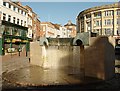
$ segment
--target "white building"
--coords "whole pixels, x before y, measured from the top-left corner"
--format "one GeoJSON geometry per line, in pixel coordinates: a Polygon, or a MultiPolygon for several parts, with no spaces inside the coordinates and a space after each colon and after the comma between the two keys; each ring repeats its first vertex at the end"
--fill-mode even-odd
{"type": "Polygon", "coordinates": [[[67,29],[67,28],[58,24],[54,24],[50,22],[42,22],[41,25],[42,28],[41,33],[42,36],[53,38],[70,38],[70,35],[71,31],[67,29]]]}
{"type": "Polygon", "coordinates": [[[67,28],[66,28],[63,26],[60,27],[61,35],[60,34],[61,38],[68,38],[69,37],[68,34],[69,36],[68,32],[67,28]]]}
{"type": "Polygon", "coordinates": [[[26,5],[25,7],[28,11],[28,16],[27,20],[28,26],[28,33],[27,37],[30,38],[32,38],[32,31],[33,33],[32,28],[32,24],[33,26],[32,21],[32,12],[33,12],[31,7],[30,9],[30,7],[26,5]]]}
{"type": "Polygon", "coordinates": [[[0,9],[2,13],[1,20],[10,22],[21,26],[28,27],[27,24],[28,26],[27,21],[28,13],[27,15],[28,12],[25,8],[17,4],[16,3],[9,0],[1,0],[0,3],[1,8],[0,6],[1,9],[0,9]]]}
{"type": "Polygon", "coordinates": [[[26,46],[26,50],[24,51],[28,52],[29,51],[29,43],[28,39],[29,40],[27,36],[28,28],[27,20],[28,14],[28,13],[27,9],[22,6],[19,2],[13,2],[10,0],[0,0],[0,13],[1,11],[0,18],[1,24],[0,29],[0,33],[2,36],[3,42],[1,42],[2,48],[1,46],[0,51],[1,49],[3,50],[0,54],[1,55],[7,55],[7,51],[9,54],[8,50],[10,49],[11,52],[18,52],[19,48],[23,49],[21,48],[24,46],[26,46]],[[27,43],[28,45],[26,45],[27,43]],[[15,50],[12,50],[13,49],[15,50]]]}

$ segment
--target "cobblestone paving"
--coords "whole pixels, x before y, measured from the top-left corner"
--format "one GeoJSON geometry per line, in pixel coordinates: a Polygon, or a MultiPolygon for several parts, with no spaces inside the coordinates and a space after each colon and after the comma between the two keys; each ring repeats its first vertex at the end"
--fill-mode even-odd
{"type": "Polygon", "coordinates": [[[25,57],[17,57],[19,58],[8,60],[10,61],[3,61],[2,64],[2,73],[9,71],[10,71],[21,68],[29,66],[29,58],[25,57]]]}

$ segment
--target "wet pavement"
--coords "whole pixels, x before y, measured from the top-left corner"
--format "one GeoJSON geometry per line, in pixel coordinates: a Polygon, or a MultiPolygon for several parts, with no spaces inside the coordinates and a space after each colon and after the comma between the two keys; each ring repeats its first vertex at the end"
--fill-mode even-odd
{"type": "Polygon", "coordinates": [[[9,80],[7,81],[13,82],[17,84],[20,84],[24,86],[29,85],[37,86],[42,85],[59,85],[74,84],[83,83],[81,79],[80,81],[81,77],[80,74],[74,74],[73,70],[74,71],[76,71],[72,69],[74,68],[67,67],[62,69],[52,69],[44,68],[37,66],[29,66],[31,67],[20,68],[22,69],[12,71],[7,73],[5,73],[3,74],[3,78],[9,80]]]}
{"type": "Polygon", "coordinates": [[[12,71],[7,73],[3,73],[3,90],[6,89],[20,88],[27,89],[35,89],[37,88],[46,90],[44,89],[47,89],[49,91],[49,89],[56,90],[56,89],[60,89],[64,90],[66,89],[68,90],[79,89],[77,90],[82,89],[120,89],[120,75],[118,74],[112,79],[108,81],[103,81],[101,80],[88,77],[83,78],[83,77],[80,76],[80,74],[74,74],[73,69],[74,68],[68,67],[61,69],[44,69],[38,66],[30,66],[28,67],[27,67],[12,71]]]}
{"type": "Polygon", "coordinates": [[[79,74],[75,74],[74,69],[70,67],[67,67],[59,69],[47,69],[47,68],[45,69],[38,66],[29,66],[31,67],[20,68],[22,69],[12,71],[7,73],[8,72],[4,73],[3,74],[3,88],[20,87],[38,86],[55,86],[64,85],[62,86],[69,85],[86,84],[93,82],[93,83],[97,81],[101,81],[102,80],[87,77],[85,78],[79,74]]]}
{"type": "MultiPolygon", "coordinates": [[[[26,66],[28,67],[23,67],[19,69],[15,69],[10,71],[5,71],[2,76],[3,81],[2,83],[3,91],[6,91],[6,89],[12,89],[12,91],[14,87],[15,91],[19,91],[21,88],[23,89],[27,89],[23,91],[25,91],[31,89],[39,89],[45,91],[45,90],[49,91],[50,89],[53,90],[63,90],[67,91],[67,90],[71,91],[72,90],[77,90],[75,91],[82,89],[112,89],[116,91],[119,91],[120,89],[120,70],[118,66],[116,70],[117,73],[114,78],[110,79],[111,80],[104,81],[97,79],[88,77],[84,77],[84,74],[79,73],[81,72],[75,72],[80,70],[70,67],[66,67],[59,69],[54,69],[42,68],[38,66],[26,66]],[[18,89],[20,89],[19,90],[15,90],[18,89]]],[[[120,56],[116,61],[116,65],[120,65],[120,56]]]]}

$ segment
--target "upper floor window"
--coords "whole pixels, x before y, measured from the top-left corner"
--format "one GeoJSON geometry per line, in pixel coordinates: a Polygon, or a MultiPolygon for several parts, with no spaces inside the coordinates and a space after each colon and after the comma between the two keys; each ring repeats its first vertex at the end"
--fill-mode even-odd
{"type": "Polygon", "coordinates": [[[13,17],[13,22],[15,25],[15,19],[17,18],[13,17]]]}
{"type": "Polygon", "coordinates": [[[109,19],[105,20],[105,25],[112,25],[113,23],[113,19],[109,19]]]}
{"type": "Polygon", "coordinates": [[[23,20],[21,20],[21,27],[23,24],[23,20]]]}
{"type": "Polygon", "coordinates": [[[26,21],[24,21],[24,26],[26,26],[26,21]]]}
{"type": "Polygon", "coordinates": [[[6,21],[6,15],[7,14],[3,13],[3,20],[6,21]]]}
{"type": "Polygon", "coordinates": [[[117,35],[120,35],[120,29],[117,29],[117,35]]]}
{"type": "Polygon", "coordinates": [[[120,15],[120,10],[117,10],[117,15],[120,15]]]}
{"type": "Polygon", "coordinates": [[[95,23],[96,26],[101,26],[101,20],[97,20],[95,23]]]}
{"type": "Polygon", "coordinates": [[[18,7],[18,12],[19,14],[20,10],[18,7]]]}
{"type": "Polygon", "coordinates": [[[9,4],[9,8],[11,8],[10,2],[9,4]]]}
{"type": "Polygon", "coordinates": [[[105,30],[105,34],[108,35],[113,35],[113,29],[109,28],[106,28],[105,30]]]}
{"type": "Polygon", "coordinates": [[[6,6],[6,2],[3,2],[3,5],[6,6]]]}
{"type": "Polygon", "coordinates": [[[109,18],[107,21],[107,25],[111,25],[111,20],[109,18]]]}
{"type": "Polygon", "coordinates": [[[96,26],[99,26],[99,21],[96,21],[96,26]]]}
{"type": "Polygon", "coordinates": [[[23,11],[21,9],[21,14],[23,14],[23,11]]]}
{"type": "Polygon", "coordinates": [[[105,11],[105,16],[112,16],[113,15],[113,11],[111,10],[109,11],[105,11]]]}
{"type": "Polygon", "coordinates": [[[9,14],[8,16],[8,22],[12,21],[11,20],[11,16],[9,14]]]}
{"type": "Polygon", "coordinates": [[[19,26],[19,19],[17,19],[17,23],[19,26]]]}
{"type": "Polygon", "coordinates": [[[97,13],[96,14],[95,12],[94,17],[96,17],[96,18],[101,16],[101,13],[99,12],[97,13]]]}
{"type": "Polygon", "coordinates": [[[14,5],[13,8],[14,12],[16,9],[16,7],[14,5]]]}
{"type": "Polygon", "coordinates": [[[117,22],[118,26],[120,23],[120,19],[118,17],[117,22]]]}
{"type": "Polygon", "coordinates": [[[89,14],[85,16],[87,17],[85,18],[90,18],[92,16],[89,14]]]}

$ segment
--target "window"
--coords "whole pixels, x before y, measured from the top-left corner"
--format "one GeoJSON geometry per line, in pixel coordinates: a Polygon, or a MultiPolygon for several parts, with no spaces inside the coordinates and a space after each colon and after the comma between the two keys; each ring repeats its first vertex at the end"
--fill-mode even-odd
{"type": "Polygon", "coordinates": [[[109,19],[105,20],[105,25],[112,25],[113,23],[113,19],[109,19]]]}
{"type": "Polygon", "coordinates": [[[6,15],[7,14],[3,13],[3,20],[6,21],[6,15]]]}
{"type": "Polygon", "coordinates": [[[98,13],[94,13],[94,17],[98,18],[97,17],[99,18],[101,15],[101,13],[99,11],[98,13]]]}
{"type": "Polygon", "coordinates": [[[108,28],[106,29],[105,30],[105,34],[108,35],[113,35],[113,29],[108,28]]]}
{"type": "Polygon", "coordinates": [[[8,16],[8,22],[12,21],[11,20],[11,16],[9,14],[8,16]]]}
{"type": "Polygon", "coordinates": [[[17,23],[19,26],[19,19],[17,19],[17,23]]]}
{"type": "Polygon", "coordinates": [[[26,21],[24,21],[24,26],[26,26],[26,21]]]}
{"type": "Polygon", "coordinates": [[[23,14],[23,11],[21,9],[21,14],[23,14]]]}
{"type": "Polygon", "coordinates": [[[18,7],[18,14],[20,10],[19,9],[18,7]]]}
{"type": "Polygon", "coordinates": [[[100,23],[98,19],[96,22],[96,26],[100,26],[100,23]]]}
{"type": "Polygon", "coordinates": [[[120,19],[118,17],[117,22],[118,26],[120,23],[120,19]]]}
{"type": "Polygon", "coordinates": [[[23,20],[21,20],[21,27],[23,24],[23,20]]]}
{"type": "Polygon", "coordinates": [[[117,29],[117,35],[120,35],[120,29],[117,29]]]}
{"type": "Polygon", "coordinates": [[[21,36],[22,30],[20,29],[18,29],[18,36],[21,36]]]}
{"type": "Polygon", "coordinates": [[[10,2],[9,4],[9,8],[11,8],[10,2]]]}
{"type": "Polygon", "coordinates": [[[18,35],[18,29],[14,28],[14,31],[13,29],[12,33],[14,36],[18,35]]]}
{"type": "Polygon", "coordinates": [[[105,21],[105,25],[107,25],[106,20],[105,21]]]}
{"type": "Polygon", "coordinates": [[[105,11],[105,16],[112,16],[113,15],[113,11],[105,11]]]}
{"type": "Polygon", "coordinates": [[[13,22],[15,25],[15,17],[13,17],[13,22]]]}
{"type": "Polygon", "coordinates": [[[14,12],[16,8],[14,5],[13,8],[14,12]]]}
{"type": "Polygon", "coordinates": [[[107,21],[107,25],[111,25],[111,20],[109,18],[107,21]]]}
{"type": "Polygon", "coordinates": [[[6,2],[3,2],[3,5],[6,6],[6,2]]]}
{"type": "Polygon", "coordinates": [[[120,10],[117,10],[117,15],[120,15],[120,10]]]}

